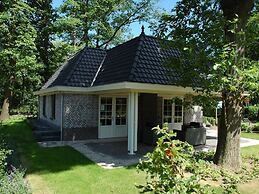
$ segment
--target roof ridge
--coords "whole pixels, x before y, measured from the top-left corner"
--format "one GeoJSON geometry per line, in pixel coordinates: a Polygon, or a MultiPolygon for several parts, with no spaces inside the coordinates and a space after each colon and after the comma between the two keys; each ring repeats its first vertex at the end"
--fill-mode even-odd
{"type": "Polygon", "coordinates": [[[103,57],[102,61],[99,66],[97,71],[96,72],[96,73],[90,85],[91,88],[93,86],[98,75],[102,67],[107,55],[107,52],[105,52],[105,56],[103,57]]]}
{"type": "Polygon", "coordinates": [[[147,36],[143,33],[141,33],[139,37],[138,37],[140,41],[139,42],[138,49],[137,47],[134,59],[134,62],[133,62],[131,70],[128,76],[128,79],[131,80],[134,75],[136,64],[137,66],[137,60],[141,52],[141,48],[143,44],[145,36],[147,36]]]}

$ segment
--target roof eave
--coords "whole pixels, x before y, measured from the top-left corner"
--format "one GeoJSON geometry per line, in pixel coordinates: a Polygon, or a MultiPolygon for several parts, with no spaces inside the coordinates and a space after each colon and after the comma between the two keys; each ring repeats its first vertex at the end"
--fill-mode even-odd
{"type": "Polygon", "coordinates": [[[130,82],[118,82],[120,83],[115,83],[97,86],[89,87],[80,87],[60,86],[55,86],[50,88],[42,89],[33,93],[36,95],[44,95],[54,93],[97,93],[114,90],[118,91],[121,90],[133,91],[137,92],[148,93],[168,93],[187,94],[185,93],[195,94],[196,92],[190,87],[185,87],[170,85],[152,84],[148,83],[130,82]]]}

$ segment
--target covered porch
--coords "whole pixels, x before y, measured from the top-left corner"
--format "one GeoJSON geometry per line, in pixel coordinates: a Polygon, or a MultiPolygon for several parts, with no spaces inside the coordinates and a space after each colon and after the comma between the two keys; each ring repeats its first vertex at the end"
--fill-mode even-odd
{"type": "Polygon", "coordinates": [[[149,145],[154,145],[156,141],[156,136],[151,129],[157,125],[161,126],[164,122],[168,122],[171,129],[181,130],[182,126],[190,116],[184,115],[184,110],[182,105],[176,104],[170,99],[177,97],[177,98],[183,99],[186,94],[194,93],[192,89],[173,86],[163,86],[159,85],[156,87],[152,84],[136,84],[134,83],[131,88],[98,92],[99,98],[99,110],[98,139],[119,138],[124,137],[127,141],[127,150],[129,155],[137,154],[139,150],[138,146],[142,144],[149,145]]]}

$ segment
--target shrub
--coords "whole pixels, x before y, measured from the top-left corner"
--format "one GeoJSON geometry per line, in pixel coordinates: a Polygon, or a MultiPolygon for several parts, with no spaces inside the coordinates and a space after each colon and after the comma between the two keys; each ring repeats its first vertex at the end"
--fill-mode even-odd
{"type": "Polygon", "coordinates": [[[216,119],[213,117],[205,117],[204,115],[203,119],[203,123],[207,124],[211,124],[213,126],[217,125],[216,124],[216,119]]]}
{"type": "Polygon", "coordinates": [[[252,125],[248,123],[241,123],[241,131],[248,132],[246,133],[251,133],[252,131],[252,125]]]}
{"type": "Polygon", "coordinates": [[[6,172],[1,175],[0,176],[0,193],[11,194],[28,194],[30,193],[28,185],[24,178],[24,174],[25,174],[24,170],[21,170],[13,168],[10,172],[6,172]]]}
{"type": "Polygon", "coordinates": [[[257,123],[252,126],[252,131],[259,132],[259,123],[257,123]]]}
{"type": "Polygon", "coordinates": [[[247,117],[249,120],[254,121],[259,121],[259,117],[258,119],[259,113],[259,107],[258,105],[256,106],[248,106],[244,108],[244,117],[247,117]]]}
{"type": "Polygon", "coordinates": [[[11,150],[9,150],[7,149],[2,137],[0,136],[1,141],[0,144],[0,174],[3,173],[6,167],[6,164],[7,166],[6,160],[8,156],[9,155],[11,154],[11,150]]]}
{"type": "Polygon", "coordinates": [[[153,152],[145,155],[145,159],[137,166],[138,170],[141,170],[147,173],[146,180],[146,184],[137,186],[142,193],[148,192],[157,193],[187,193],[185,194],[194,193],[209,193],[208,187],[200,184],[200,176],[196,174],[190,175],[192,176],[187,176],[184,174],[187,167],[192,165],[193,158],[194,151],[192,146],[185,142],[182,142],[178,140],[173,140],[176,135],[173,131],[168,131],[167,125],[160,129],[159,126],[153,129],[156,131],[156,134],[161,137],[157,140],[157,144],[153,152]]]}
{"type": "MultiPolygon", "coordinates": [[[[8,149],[7,150],[7,146],[4,142],[2,137],[0,136],[1,141],[0,144],[0,193],[7,194],[26,194],[30,193],[28,187],[28,186],[24,179],[24,170],[19,170],[13,167],[7,171],[7,158],[11,155],[12,151],[8,149]]],[[[9,167],[11,165],[9,164],[8,164],[9,167]]]]}

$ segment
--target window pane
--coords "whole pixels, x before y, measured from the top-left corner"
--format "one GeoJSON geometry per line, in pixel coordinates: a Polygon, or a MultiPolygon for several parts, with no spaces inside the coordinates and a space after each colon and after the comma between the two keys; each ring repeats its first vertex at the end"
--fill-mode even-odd
{"type": "Polygon", "coordinates": [[[126,107],[127,99],[125,98],[116,98],[116,125],[126,125],[126,107]]]}
{"type": "Polygon", "coordinates": [[[171,123],[172,121],[172,101],[169,99],[164,99],[163,115],[164,121],[165,122],[171,123]]]}
{"type": "Polygon", "coordinates": [[[103,97],[101,98],[100,113],[100,123],[102,126],[107,125],[111,125],[112,121],[112,98],[108,97],[103,97]]]}

